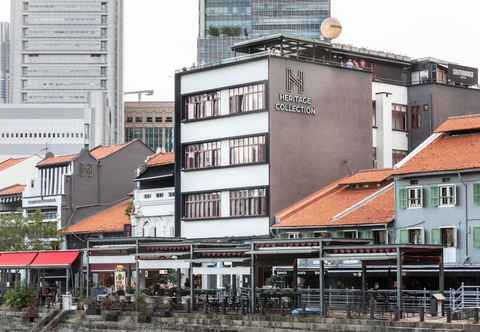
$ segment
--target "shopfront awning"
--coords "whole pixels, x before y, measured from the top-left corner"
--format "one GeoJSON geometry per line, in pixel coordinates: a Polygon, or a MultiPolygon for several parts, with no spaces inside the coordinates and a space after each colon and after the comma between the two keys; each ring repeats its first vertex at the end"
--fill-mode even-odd
{"type": "Polygon", "coordinates": [[[37,252],[7,252],[3,253],[0,253],[0,268],[4,269],[7,268],[27,268],[37,255],[37,252]]]}
{"type": "Polygon", "coordinates": [[[139,269],[142,270],[146,270],[167,269],[186,269],[190,267],[190,262],[186,260],[139,260],[139,269]]]}
{"type": "Polygon", "coordinates": [[[39,252],[31,263],[29,267],[32,268],[67,268],[73,265],[81,253],[78,251],[50,251],[48,252],[39,252]]]}

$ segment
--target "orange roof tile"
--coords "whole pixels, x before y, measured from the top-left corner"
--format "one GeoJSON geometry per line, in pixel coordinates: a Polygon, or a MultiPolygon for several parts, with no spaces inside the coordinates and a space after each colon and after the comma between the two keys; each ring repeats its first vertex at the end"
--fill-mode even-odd
{"type": "Polygon", "coordinates": [[[289,228],[296,227],[300,228],[319,227],[329,227],[364,224],[384,224],[393,220],[394,210],[393,192],[385,197],[385,192],[375,197],[370,201],[356,209],[352,209],[352,212],[348,213],[336,220],[335,217],[350,208],[372,195],[378,192],[381,188],[374,186],[356,189],[352,188],[347,185],[339,185],[338,183],[333,187],[328,185],[322,194],[311,199],[309,203],[299,207],[287,214],[277,215],[277,219],[280,222],[272,226],[275,228],[289,228]],[[377,213],[368,214],[375,211],[377,213]]]}
{"type": "Polygon", "coordinates": [[[116,233],[124,231],[124,225],[130,224],[130,219],[128,215],[126,215],[126,210],[132,200],[128,199],[97,213],[80,221],[81,222],[63,229],[63,234],[96,233],[116,233]]]}
{"type": "Polygon", "coordinates": [[[91,154],[95,159],[100,160],[105,158],[117,152],[138,140],[134,140],[127,143],[121,144],[116,144],[103,146],[101,145],[96,147],[91,150],[90,151],[91,154]]]}
{"type": "Polygon", "coordinates": [[[149,157],[147,164],[148,167],[164,165],[173,164],[175,163],[175,157],[174,153],[158,153],[149,157]]]}
{"type": "Polygon", "coordinates": [[[0,163],[0,171],[3,171],[25,160],[29,158],[10,158],[1,162],[0,163]]]}
{"type": "Polygon", "coordinates": [[[450,117],[438,127],[435,131],[436,133],[453,132],[463,131],[476,130],[480,129],[480,114],[475,114],[473,115],[469,115],[450,117]]]}
{"type": "Polygon", "coordinates": [[[372,169],[362,170],[351,176],[346,178],[339,182],[341,184],[356,184],[375,183],[379,183],[383,182],[392,176],[394,170],[389,168],[390,169],[372,169]]]}
{"type": "Polygon", "coordinates": [[[406,174],[434,172],[473,169],[480,168],[480,132],[475,134],[457,135],[449,135],[445,134],[437,139],[427,146],[405,164],[394,172],[398,175],[406,174]]]}
{"type": "Polygon", "coordinates": [[[78,155],[77,154],[73,154],[71,155],[67,155],[50,157],[45,159],[41,161],[37,164],[37,167],[42,167],[58,165],[65,164],[70,162],[74,160],[78,155]]]}
{"type": "Polygon", "coordinates": [[[25,189],[25,185],[16,184],[2,189],[0,189],[0,196],[7,196],[19,194],[23,193],[24,189],[25,189]]]}

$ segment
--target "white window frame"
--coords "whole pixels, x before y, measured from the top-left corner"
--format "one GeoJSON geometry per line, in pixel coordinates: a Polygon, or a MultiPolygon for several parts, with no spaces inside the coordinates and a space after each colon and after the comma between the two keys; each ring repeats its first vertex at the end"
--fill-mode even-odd
{"type": "MultiPolygon", "coordinates": [[[[443,229],[453,229],[454,231],[454,246],[452,247],[443,247],[446,248],[458,248],[458,236],[457,238],[458,231],[457,226],[441,226],[437,228],[442,232],[443,229]]],[[[440,242],[442,242],[442,233],[440,233],[440,242]]],[[[443,243],[440,244],[443,246],[443,243]]]]}
{"type": "Polygon", "coordinates": [[[356,240],[357,238],[358,240],[359,234],[358,230],[354,229],[347,229],[338,231],[336,232],[340,232],[344,233],[349,232],[354,232],[355,236],[356,237],[352,238],[356,240]]]}
{"type": "MultiPolygon", "coordinates": [[[[416,244],[418,244],[425,244],[425,229],[421,227],[413,227],[405,229],[410,232],[412,230],[420,230],[420,242],[416,244]]],[[[416,243],[410,243],[409,241],[409,244],[414,244],[416,243]]]]}
{"type": "MultiPolygon", "coordinates": [[[[438,207],[448,208],[456,206],[457,196],[456,185],[452,184],[443,184],[438,186],[439,188],[439,203],[438,207]],[[450,203],[444,204],[443,202],[442,189],[445,188],[453,188],[452,197],[451,196],[452,201],[450,203]]],[[[445,197],[448,198],[448,197],[449,196],[445,197]]]]}
{"type": "Polygon", "coordinates": [[[300,237],[300,233],[298,232],[288,232],[287,235],[287,239],[299,239],[300,237]]]}
{"type": "Polygon", "coordinates": [[[424,200],[423,187],[421,186],[414,186],[412,187],[408,187],[404,188],[407,190],[407,209],[416,209],[423,208],[424,204],[424,200]],[[419,197],[414,199],[419,199],[420,203],[419,205],[415,204],[411,204],[410,193],[411,190],[414,190],[418,192],[419,193],[419,197]]]}

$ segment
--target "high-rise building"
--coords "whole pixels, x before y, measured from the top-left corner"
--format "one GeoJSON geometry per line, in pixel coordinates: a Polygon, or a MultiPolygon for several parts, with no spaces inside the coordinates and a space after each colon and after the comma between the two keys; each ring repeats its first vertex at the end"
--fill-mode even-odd
{"type": "Polygon", "coordinates": [[[102,119],[96,123],[102,123],[104,135],[103,144],[123,142],[123,98],[122,94],[123,30],[122,26],[123,0],[72,0],[68,1],[48,0],[11,0],[11,75],[10,90],[11,102],[18,103],[50,104],[55,103],[88,103],[91,92],[102,92],[106,106],[102,119]]]}
{"type": "Polygon", "coordinates": [[[10,44],[9,35],[9,23],[5,22],[0,22],[0,104],[7,103],[8,101],[8,90],[9,68],[9,48],[10,44]]]}
{"type": "Polygon", "coordinates": [[[287,34],[292,36],[320,39],[320,26],[323,20],[330,16],[330,0],[199,0],[199,31],[197,60],[199,64],[214,62],[234,55],[230,48],[235,43],[248,39],[279,33],[287,34]]]}
{"type": "Polygon", "coordinates": [[[172,152],[174,148],[174,102],[162,101],[139,101],[137,102],[125,102],[125,138],[127,142],[137,139],[141,140],[154,151],[172,152]]]}

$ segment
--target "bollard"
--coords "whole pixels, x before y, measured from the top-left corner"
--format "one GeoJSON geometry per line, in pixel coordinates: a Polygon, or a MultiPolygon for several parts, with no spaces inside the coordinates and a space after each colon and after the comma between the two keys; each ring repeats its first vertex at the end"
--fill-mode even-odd
{"type": "Polygon", "coordinates": [[[306,316],[306,305],[304,301],[302,304],[302,312],[303,316],[306,316]]]}
{"type": "Polygon", "coordinates": [[[478,308],[474,308],[474,324],[478,324],[479,322],[479,308],[477,307],[478,308]]]}
{"type": "Polygon", "coordinates": [[[187,299],[187,312],[190,313],[191,313],[192,309],[191,306],[191,299],[187,299]]]}
{"type": "Polygon", "coordinates": [[[224,300],[222,304],[222,314],[225,315],[227,310],[226,309],[226,300],[224,300]]]}
{"type": "Polygon", "coordinates": [[[399,321],[400,319],[400,308],[398,307],[396,307],[394,313],[394,321],[399,321]]]}
{"type": "Polygon", "coordinates": [[[373,320],[375,319],[375,303],[372,303],[372,301],[369,308],[370,310],[370,319],[373,320]]]}
{"type": "Polygon", "coordinates": [[[446,317],[447,323],[451,323],[452,319],[452,315],[450,314],[452,314],[450,309],[447,309],[446,312],[446,317]]]}
{"type": "Polygon", "coordinates": [[[347,306],[347,319],[351,319],[352,318],[351,311],[351,303],[348,303],[347,306]]]}
{"type": "Polygon", "coordinates": [[[242,299],[240,305],[241,303],[241,309],[242,315],[246,315],[245,305],[245,301],[246,300],[242,299]]]}
{"type": "Polygon", "coordinates": [[[204,304],[204,313],[207,314],[208,312],[208,294],[206,297],[206,300],[204,304]]]}
{"type": "Polygon", "coordinates": [[[424,307],[420,307],[419,313],[420,321],[420,322],[424,322],[425,318],[425,311],[424,307]]]}

